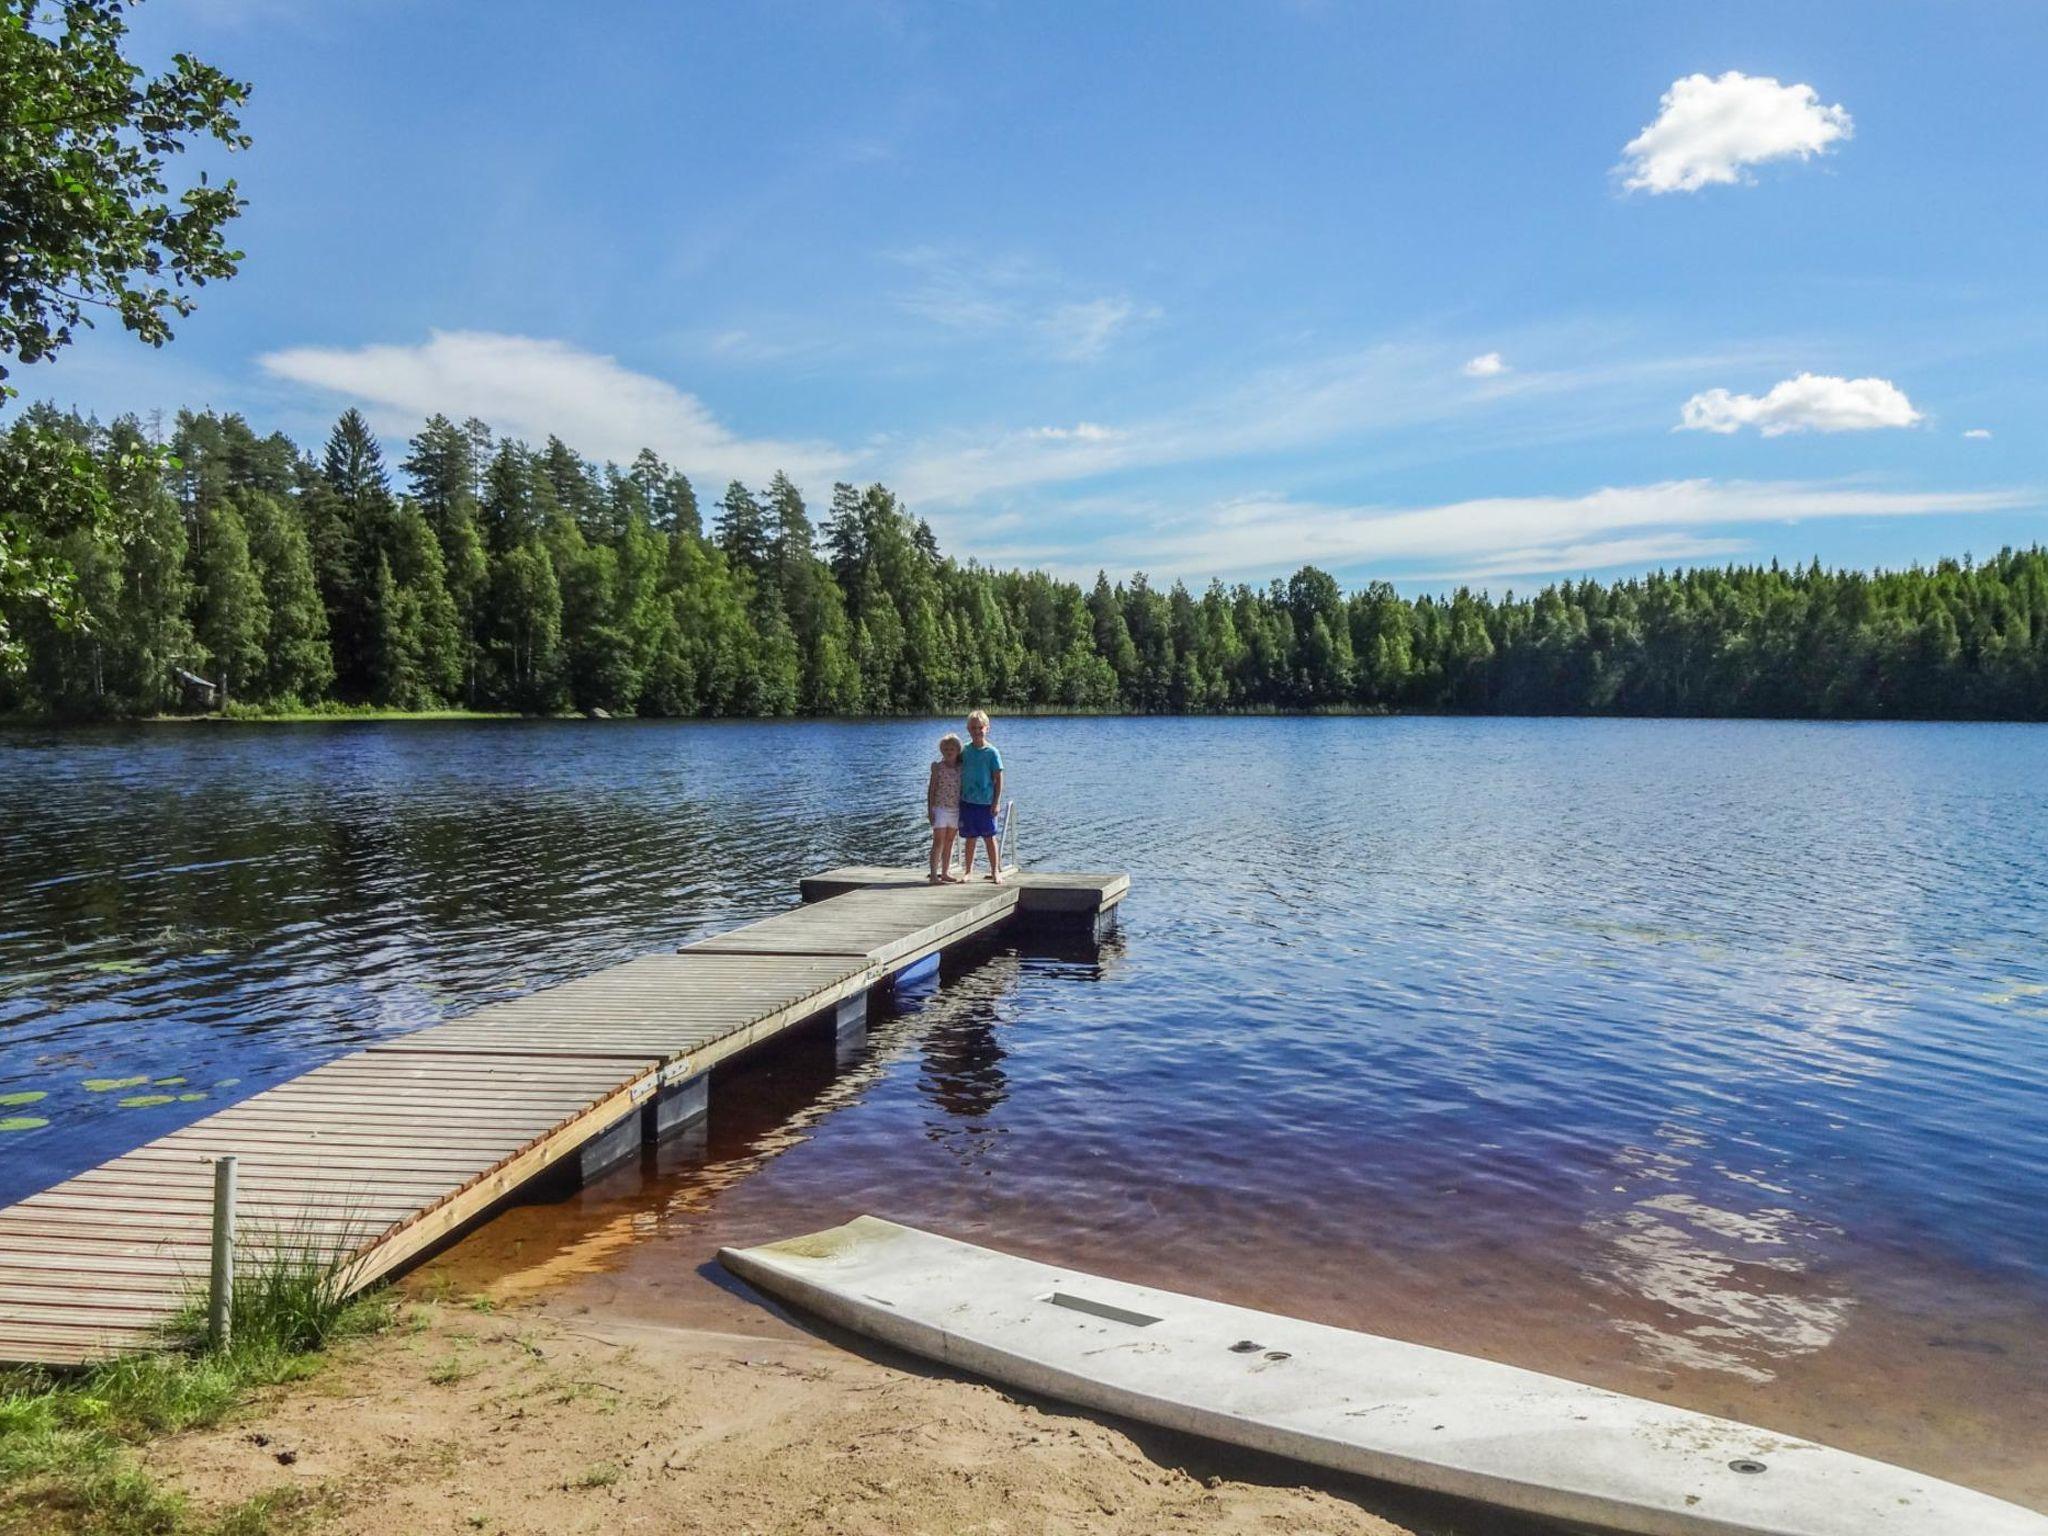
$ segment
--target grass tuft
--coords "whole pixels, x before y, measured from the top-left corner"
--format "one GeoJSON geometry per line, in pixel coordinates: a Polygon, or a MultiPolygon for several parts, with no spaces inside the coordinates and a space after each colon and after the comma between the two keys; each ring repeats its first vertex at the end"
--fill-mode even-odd
{"type": "Polygon", "coordinates": [[[165,1352],[114,1360],[63,1376],[35,1369],[0,1373],[0,1536],[183,1536],[212,1529],[224,1536],[254,1536],[298,1524],[310,1507],[296,1493],[267,1496],[230,1510],[216,1526],[196,1525],[178,1494],[158,1488],[134,1459],[133,1446],[153,1436],[212,1425],[259,1388],[303,1378],[317,1367],[313,1352],[339,1339],[378,1330],[390,1324],[394,1311],[386,1296],[348,1297],[343,1254],[315,1244],[268,1241],[238,1264],[230,1344],[217,1350],[207,1345],[204,1295],[192,1299],[169,1325],[165,1352]]]}

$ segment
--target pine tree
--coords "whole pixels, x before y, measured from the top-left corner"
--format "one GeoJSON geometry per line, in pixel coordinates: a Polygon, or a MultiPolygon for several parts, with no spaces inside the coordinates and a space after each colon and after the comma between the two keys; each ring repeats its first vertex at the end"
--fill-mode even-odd
{"type": "Polygon", "coordinates": [[[351,509],[359,531],[394,508],[381,448],[362,413],[352,408],[343,413],[330,434],[322,465],[322,474],[337,496],[351,509]]]}
{"type": "Polygon", "coordinates": [[[601,540],[606,536],[605,501],[600,484],[590,466],[558,437],[550,436],[540,459],[540,467],[561,513],[573,522],[586,539],[601,540]]]}
{"type": "Polygon", "coordinates": [[[780,588],[786,608],[801,594],[816,558],[813,548],[813,530],[802,496],[788,476],[778,470],[770,482],[766,519],[769,543],[767,563],[773,581],[780,588]]]}
{"type": "Polygon", "coordinates": [[[629,477],[644,498],[652,526],[663,533],[685,533],[693,537],[702,537],[702,523],[694,490],[686,476],[671,470],[652,449],[642,449],[629,471],[629,477]]]}
{"type": "Polygon", "coordinates": [[[530,453],[517,440],[502,440],[486,468],[481,503],[481,524],[487,549],[493,557],[500,557],[527,543],[540,531],[541,519],[536,503],[534,470],[530,453]]]}
{"type": "MultiPolygon", "coordinates": [[[[829,516],[824,531],[824,539],[833,576],[848,600],[858,590],[867,562],[867,543],[861,494],[854,486],[840,481],[834,485],[829,516]]],[[[858,617],[858,608],[851,610],[852,616],[858,617]]]]}
{"type": "Polygon", "coordinates": [[[326,494],[308,508],[308,531],[323,592],[329,603],[331,641],[338,689],[347,698],[366,698],[371,693],[378,664],[374,580],[377,562],[389,552],[390,525],[395,509],[381,449],[362,414],[351,408],[339,418],[326,446],[319,478],[326,494]]]}
{"type": "Polygon", "coordinates": [[[759,502],[741,482],[734,480],[728,485],[714,529],[717,544],[732,566],[759,576],[767,566],[772,545],[766,513],[759,502]]]}
{"type": "Polygon", "coordinates": [[[467,432],[439,413],[431,418],[411,441],[409,454],[402,466],[408,477],[411,499],[427,517],[437,536],[445,537],[447,526],[459,506],[473,503],[480,470],[472,460],[473,441],[467,432]]]}

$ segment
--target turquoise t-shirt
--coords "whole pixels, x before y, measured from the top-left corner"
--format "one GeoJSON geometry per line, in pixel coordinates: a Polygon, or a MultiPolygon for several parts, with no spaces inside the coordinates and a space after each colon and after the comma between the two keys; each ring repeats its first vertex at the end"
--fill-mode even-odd
{"type": "Polygon", "coordinates": [[[964,803],[987,806],[995,802],[995,776],[1002,767],[1000,752],[992,746],[970,744],[963,748],[961,759],[961,798],[964,803]]]}

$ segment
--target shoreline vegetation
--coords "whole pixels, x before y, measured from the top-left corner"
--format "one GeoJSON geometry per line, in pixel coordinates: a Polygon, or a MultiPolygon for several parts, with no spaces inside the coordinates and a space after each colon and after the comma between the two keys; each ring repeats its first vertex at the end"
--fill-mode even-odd
{"type": "Polygon", "coordinates": [[[161,445],[132,417],[107,425],[37,404],[0,436],[0,512],[28,541],[16,555],[62,576],[63,603],[28,594],[0,607],[0,718],[119,719],[204,713],[268,719],[603,714],[641,717],[920,716],[974,703],[1008,714],[1384,713],[1873,719],[2048,719],[2048,547],[1877,574],[1772,564],[1552,583],[1531,596],[1471,590],[1406,598],[1383,580],[1349,592],[1313,565],[1265,585],[1155,586],[1143,573],[1091,585],[955,560],[885,486],[836,486],[821,523],[784,474],[759,491],[734,481],[706,517],[688,477],[645,450],[628,467],[591,465],[554,437],[541,449],[436,415],[411,439],[398,491],[367,421],[345,412],[317,459],[279,433],[260,438],[240,416],[181,412],[161,445]],[[37,466],[62,461],[88,492],[77,516],[39,501],[37,466]]]}
{"type": "Polygon", "coordinates": [[[274,1488],[256,1491],[199,1513],[146,1464],[150,1447],[167,1438],[218,1425],[244,1410],[263,1390],[305,1381],[326,1367],[328,1347],[387,1331],[398,1318],[394,1295],[381,1287],[350,1297],[340,1260],[290,1240],[237,1275],[228,1344],[208,1343],[204,1296],[197,1294],[165,1328],[162,1350],[64,1371],[22,1367],[0,1369],[0,1536],[33,1531],[39,1536],[269,1536],[302,1527],[327,1497],[316,1491],[274,1488]]]}

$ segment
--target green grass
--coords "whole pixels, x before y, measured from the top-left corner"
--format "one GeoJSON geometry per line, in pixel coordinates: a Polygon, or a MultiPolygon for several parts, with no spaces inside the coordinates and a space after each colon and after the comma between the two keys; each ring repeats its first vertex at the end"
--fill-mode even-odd
{"type": "Polygon", "coordinates": [[[317,1368],[316,1352],[328,1343],[388,1326],[393,1309],[387,1296],[347,1297],[340,1263],[313,1245],[281,1244],[237,1274],[230,1343],[220,1350],[206,1346],[204,1300],[195,1300],[171,1323],[164,1352],[106,1362],[70,1375],[28,1370],[0,1374],[0,1536],[260,1536],[301,1525],[321,1501],[291,1489],[247,1501],[211,1523],[196,1521],[177,1494],[158,1487],[136,1461],[134,1447],[155,1436],[212,1425],[260,1388],[304,1378],[317,1368]]]}

